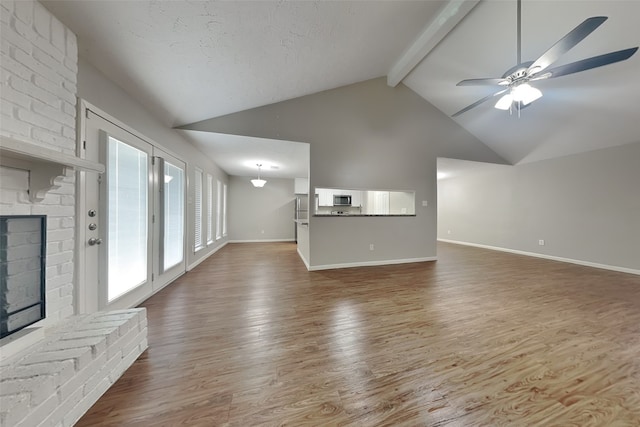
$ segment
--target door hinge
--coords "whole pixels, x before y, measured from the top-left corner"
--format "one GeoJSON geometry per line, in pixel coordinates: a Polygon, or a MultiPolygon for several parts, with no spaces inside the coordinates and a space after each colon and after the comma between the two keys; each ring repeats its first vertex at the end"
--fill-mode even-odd
{"type": "Polygon", "coordinates": [[[153,214],[152,217],[152,223],[155,223],[155,214],[153,214]]]}
{"type": "Polygon", "coordinates": [[[155,162],[156,156],[152,156],[151,159],[152,166],[153,165],[155,165],[155,162]]]}
{"type": "Polygon", "coordinates": [[[152,277],[151,278],[153,283],[154,279],[154,275],[152,272],[152,277]]]}
{"type": "Polygon", "coordinates": [[[86,149],[86,140],[84,140],[83,143],[83,149],[87,150],[86,149]]]}

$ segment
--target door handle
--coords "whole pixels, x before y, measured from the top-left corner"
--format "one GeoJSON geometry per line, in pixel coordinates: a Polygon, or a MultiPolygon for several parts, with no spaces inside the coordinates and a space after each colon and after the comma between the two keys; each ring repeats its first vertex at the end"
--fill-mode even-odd
{"type": "Polygon", "coordinates": [[[99,245],[102,243],[102,239],[100,238],[95,238],[93,237],[88,240],[88,243],[90,246],[99,245]]]}

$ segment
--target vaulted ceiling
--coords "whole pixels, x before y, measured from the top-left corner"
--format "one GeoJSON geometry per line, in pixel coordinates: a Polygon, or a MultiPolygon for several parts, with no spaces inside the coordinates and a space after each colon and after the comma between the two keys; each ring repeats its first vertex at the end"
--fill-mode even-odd
{"type": "MultiPolygon", "coordinates": [[[[448,115],[490,93],[492,88],[456,87],[458,80],[500,76],[516,62],[516,1],[490,0],[476,1],[266,1],[242,2],[184,1],[48,1],[43,4],[78,35],[79,54],[158,116],[167,126],[178,126],[387,75],[392,84],[399,80],[448,115]]],[[[510,163],[527,162],[610,146],[640,141],[639,98],[640,53],[622,63],[539,83],[544,96],[522,112],[521,117],[494,109],[491,101],[453,119],[510,163]]],[[[523,60],[533,60],[586,18],[600,14],[610,19],[561,59],[559,64],[638,45],[640,41],[640,1],[543,1],[523,0],[522,35],[523,60]]],[[[231,144],[246,156],[257,141],[202,134],[188,136],[210,155],[226,150],[226,157],[233,158],[231,144]]],[[[241,169],[234,169],[231,174],[243,174],[241,169]]]]}

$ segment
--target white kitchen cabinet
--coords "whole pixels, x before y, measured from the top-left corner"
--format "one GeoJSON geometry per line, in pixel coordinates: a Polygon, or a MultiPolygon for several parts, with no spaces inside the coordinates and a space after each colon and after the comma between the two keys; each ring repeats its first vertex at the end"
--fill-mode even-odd
{"type": "Polygon", "coordinates": [[[316,190],[318,194],[319,200],[319,206],[326,207],[333,207],[333,197],[335,191],[337,191],[333,189],[329,189],[321,188],[316,190]]]}
{"type": "Polygon", "coordinates": [[[361,207],[362,205],[362,191],[358,190],[350,190],[349,192],[352,197],[352,206],[355,207],[361,207]]]}
{"type": "Polygon", "coordinates": [[[294,193],[297,194],[308,194],[309,186],[308,179],[306,178],[294,178],[294,193]]]}

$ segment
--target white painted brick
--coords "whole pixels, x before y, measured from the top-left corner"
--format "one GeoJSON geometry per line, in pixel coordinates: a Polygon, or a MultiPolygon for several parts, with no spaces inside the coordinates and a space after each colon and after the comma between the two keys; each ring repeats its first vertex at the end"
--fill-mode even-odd
{"type": "Polygon", "coordinates": [[[101,337],[105,337],[108,348],[109,347],[113,346],[119,338],[118,330],[114,328],[110,329],[103,329],[81,330],[77,327],[75,331],[65,335],[65,337],[69,339],[76,338],[84,338],[101,337]]]}
{"type": "Polygon", "coordinates": [[[18,76],[15,75],[10,77],[8,85],[17,91],[46,103],[54,107],[59,107],[61,100],[54,95],[37,87],[29,81],[25,80],[18,76]]]}
{"type": "Polygon", "coordinates": [[[59,274],[72,273],[74,272],[74,266],[72,262],[66,262],[68,263],[59,264],[59,270],[58,268],[59,274]]]}
{"type": "Polygon", "coordinates": [[[30,405],[29,404],[30,397],[29,394],[23,393],[5,396],[0,396],[0,413],[5,415],[2,426],[12,426],[17,424],[22,419],[27,416],[30,405]]]}
{"type": "Polygon", "coordinates": [[[36,408],[30,411],[29,415],[15,427],[32,427],[38,425],[40,421],[56,409],[59,404],[59,400],[57,394],[53,394],[52,396],[36,408]]]}
{"type": "Polygon", "coordinates": [[[49,12],[43,7],[36,3],[36,7],[34,9],[34,28],[38,34],[46,39],[50,39],[51,29],[51,16],[49,12]]]}
{"type": "MultiPolygon", "coordinates": [[[[70,140],[66,137],[60,136],[59,128],[54,132],[37,128],[32,128],[32,139],[43,143],[51,148],[59,148],[63,147],[68,150],[72,150],[75,146],[75,142],[70,140]]],[[[56,194],[51,192],[49,193],[56,194]]]]}
{"type": "Polygon", "coordinates": [[[67,57],[64,61],[64,66],[70,71],[77,74],[78,70],[77,59],[67,59],[67,57]]]}
{"type": "Polygon", "coordinates": [[[0,204],[7,204],[11,205],[16,203],[18,199],[17,194],[15,190],[12,190],[0,189],[0,204]]]}
{"type": "Polygon", "coordinates": [[[32,111],[39,114],[44,115],[53,120],[69,127],[73,127],[75,124],[75,115],[70,115],[65,113],[58,108],[54,108],[42,102],[37,100],[33,100],[32,105],[32,111]]]}
{"type": "MultiPolygon", "coordinates": [[[[71,273],[62,275],[58,275],[52,278],[48,278],[47,281],[48,289],[55,289],[61,286],[73,281],[73,274],[71,273]]],[[[48,256],[48,258],[53,258],[58,254],[54,255],[48,256]]]]}
{"type": "MultiPolygon", "coordinates": [[[[45,78],[37,74],[34,75],[32,80],[36,86],[54,95],[59,99],[73,104],[76,100],[75,92],[71,92],[64,87],[65,80],[61,78],[59,83],[51,78],[45,78]]],[[[38,58],[44,58],[49,56],[41,53],[37,48],[34,52],[34,56],[38,58]]],[[[62,68],[58,69],[62,71],[62,68]]],[[[62,74],[68,74],[69,72],[62,74]]]]}
{"type": "Polygon", "coordinates": [[[62,423],[66,426],[70,426],[74,425],[105,392],[113,384],[107,379],[105,379],[93,390],[89,394],[85,396],[83,400],[65,415],[62,423]]]}
{"type": "Polygon", "coordinates": [[[30,400],[30,406],[35,406],[45,401],[50,395],[55,394],[56,388],[56,380],[54,376],[48,375],[42,375],[37,377],[10,379],[3,379],[0,385],[0,395],[4,396],[23,393],[29,394],[30,400]]]}
{"type": "Polygon", "coordinates": [[[70,411],[82,400],[83,396],[83,388],[78,388],[69,396],[65,399],[60,398],[60,402],[58,407],[46,417],[38,427],[53,427],[57,425],[62,425],[60,420],[62,420],[66,414],[70,411]]]}
{"type": "Polygon", "coordinates": [[[7,135],[12,136],[25,137],[29,137],[30,129],[29,125],[15,118],[2,117],[2,129],[7,135]]]}
{"type": "MultiPolygon", "coordinates": [[[[27,40],[33,42],[37,39],[38,35],[33,29],[31,25],[28,25],[18,19],[12,19],[11,24],[16,33],[23,37],[27,40]]],[[[27,3],[27,1],[19,0],[17,4],[27,3]]]]}
{"type": "Polygon", "coordinates": [[[28,188],[29,175],[27,171],[4,167],[5,166],[0,166],[0,179],[2,183],[2,187],[8,189],[20,190],[24,190],[28,188]]]}
{"type": "MultiPolygon", "coordinates": [[[[132,329],[129,333],[133,336],[127,343],[123,345],[122,352],[123,355],[129,354],[133,352],[137,352],[138,356],[141,354],[139,347],[139,343],[146,338],[147,334],[147,330],[139,331],[136,329],[132,329]]],[[[127,339],[125,337],[123,340],[127,339]]]]}
{"type": "MultiPolygon", "coordinates": [[[[7,85],[2,86],[2,100],[3,104],[8,103],[21,107],[25,109],[30,109],[31,107],[32,98],[31,98],[26,95],[15,90],[7,85]]],[[[4,128],[4,122],[3,125],[4,128]]]]}
{"type": "Polygon", "coordinates": [[[24,23],[31,25],[33,18],[33,12],[34,6],[33,2],[29,1],[16,1],[15,4],[15,16],[19,19],[24,23]]]}
{"type": "Polygon", "coordinates": [[[84,387],[84,395],[88,395],[107,377],[112,384],[114,382],[110,376],[110,372],[111,373],[118,367],[122,360],[120,353],[114,357],[110,358],[106,363],[103,363],[99,370],[95,371],[93,375],[85,382],[84,387]]]}
{"type": "Polygon", "coordinates": [[[47,378],[50,377],[54,391],[62,385],[70,380],[75,374],[75,366],[73,360],[67,360],[60,362],[53,362],[33,364],[21,364],[12,368],[9,373],[3,374],[3,379],[27,380],[39,377],[47,378]]]}
{"type": "Polygon", "coordinates": [[[87,338],[63,339],[46,345],[44,349],[48,351],[81,348],[87,347],[91,348],[93,358],[106,351],[106,339],[103,337],[91,337],[87,338]]]}
{"type": "Polygon", "coordinates": [[[122,375],[134,362],[140,355],[141,353],[137,347],[129,353],[129,354],[125,355],[118,365],[112,372],[110,376],[111,381],[114,382],[118,380],[122,375]]]}
{"type": "Polygon", "coordinates": [[[51,24],[51,41],[52,45],[58,49],[63,55],[66,50],[66,28],[57,18],[53,17],[51,24]]]}
{"type": "Polygon", "coordinates": [[[77,63],[78,52],[77,43],[77,38],[75,34],[71,30],[67,28],[65,36],[66,42],[66,54],[67,58],[77,63]]]}
{"type": "Polygon", "coordinates": [[[92,359],[91,350],[90,346],[85,348],[80,348],[64,350],[49,351],[45,351],[28,356],[24,361],[24,363],[34,363],[55,362],[73,359],[75,364],[76,370],[78,371],[84,368],[92,359]]]}
{"type": "Polygon", "coordinates": [[[84,369],[78,371],[74,377],[60,387],[59,392],[61,400],[64,401],[78,389],[84,389],[84,385],[93,375],[93,374],[101,369],[107,361],[106,353],[102,353],[95,359],[84,369]]]}
{"type": "MultiPolygon", "coordinates": [[[[75,213],[75,208],[68,206],[43,206],[36,203],[32,208],[32,214],[45,214],[55,216],[73,216],[75,213]]],[[[73,194],[73,189],[71,189],[71,194],[73,194]]],[[[62,186],[60,190],[58,191],[62,190],[62,186]]]]}
{"type": "Polygon", "coordinates": [[[3,0],[0,4],[0,16],[2,19],[1,23],[2,22],[6,24],[6,23],[10,22],[10,18],[13,14],[14,8],[14,0],[3,0]]]}
{"type": "MultiPolygon", "coordinates": [[[[48,241],[60,241],[68,239],[73,239],[75,234],[73,229],[66,228],[64,229],[50,230],[47,236],[48,241]]],[[[57,200],[59,204],[61,197],[71,197],[69,196],[59,196],[58,194],[57,200]]]]}
{"type": "Polygon", "coordinates": [[[18,111],[17,118],[22,121],[33,126],[42,127],[46,128],[51,131],[57,133],[61,134],[62,130],[62,125],[51,119],[44,116],[40,114],[35,113],[31,111],[20,109],[18,111]]]}
{"type": "MultiPolygon", "coordinates": [[[[0,35],[2,40],[6,41],[7,45],[21,50],[26,53],[31,54],[32,44],[28,40],[19,35],[9,26],[3,26],[0,30],[0,35]]],[[[5,57],[3,57],[3,62],[8,59],[12,56],[8,54],[11,50],[5,51],[8,55],[5,57]]]]}

